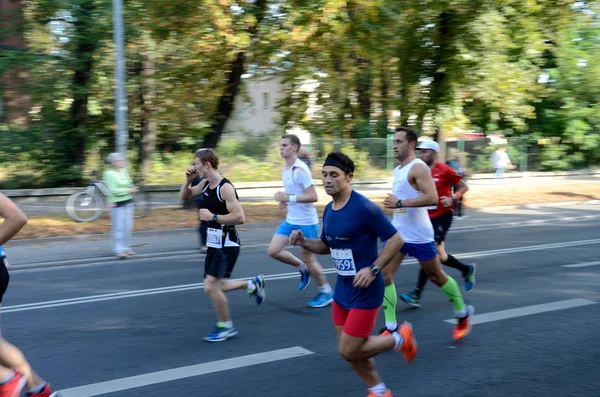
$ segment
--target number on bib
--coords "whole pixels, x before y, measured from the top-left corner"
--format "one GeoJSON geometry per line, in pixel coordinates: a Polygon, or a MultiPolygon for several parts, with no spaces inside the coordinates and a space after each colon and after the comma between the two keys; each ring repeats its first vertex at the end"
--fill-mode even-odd
{"type": "Polygon", "coordinates": [[[221,229],[209,228],[207,230],[207,247],[217,248],[221,248],[223,247],[222,242],[223,231],[221,229]]]}
{"type": "Polygon", "coordinates": [[[407,213],[407,209],[403,207],[404,208],[398,208],[394,210],[394,215],[405,215],[407,213]]]}
{"type": "Polygon", "coordinates": [[[331,249],[331,253],[334,265],[336,269],[338,274],[342,276],[352,276],[356,275],[356,267],[354,261],[353,255],[351,249],[331,249]]]}

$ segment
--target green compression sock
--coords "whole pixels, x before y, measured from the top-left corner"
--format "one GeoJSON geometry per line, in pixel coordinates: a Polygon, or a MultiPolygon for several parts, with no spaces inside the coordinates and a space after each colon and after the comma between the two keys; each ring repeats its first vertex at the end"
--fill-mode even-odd
{"type": "Polygon", "coordinates": [[[448,282],[442,286],[441,289],[448,298],[452,304],[455,312],[462,312],[465,308],[465,304],[461,294],[460,290],[456,281],[452,277],[448,276],[448,282]]]}
{"type": "Polygon", "coordinates": [[[386,325],[391,324],[397,324],[396,315],[397,294],[396,289],[394,284],[385,287],[384,294],[383,308],[385,317],[386,325]]]}

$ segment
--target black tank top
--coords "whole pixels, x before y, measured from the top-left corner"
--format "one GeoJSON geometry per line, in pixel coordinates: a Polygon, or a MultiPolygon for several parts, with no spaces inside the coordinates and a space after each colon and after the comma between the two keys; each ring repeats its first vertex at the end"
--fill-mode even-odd
{"type": "MultiPolygon", "coordinates": [[[[210,184],[208,181],[202,191],[203,201],[202,208],[208,209],[211,213],[218,215],[226,215],[230,213],[227,207],[225,200],[222,199],[220,191],[223,185],[229,184],[234,188],[235,196],[239,201],[239,197],[233,185],[227,178],[223,178],[214,189],[210,189],[210,184]]],[[[208,228],[221,229],[225,232],[223,234],[225,245],[229,242],[239,245],[239,237],[234,225],[223,225],[213,221],[208,222],[208,228]]]]}

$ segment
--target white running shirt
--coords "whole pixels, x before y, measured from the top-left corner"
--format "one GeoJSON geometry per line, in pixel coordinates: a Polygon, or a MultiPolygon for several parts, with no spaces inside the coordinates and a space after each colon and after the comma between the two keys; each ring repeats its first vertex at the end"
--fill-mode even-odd
{"type": "MultiPolygon", "coordinates": [[[[307,188],[314,185],[310,171],[307,165],[302,160],[298,159],[290,169],[286,169],[287,165],[283,167],[282,176],[283,184],[286,194],[299,196],[304,195],[307,188]]],[[[298,225],[313,225],[319,223],[318,213],[313,203],[294,203],[288,202],[288,206],[286,220],[289,224],[298,225]]]]}
{"type": "MultiPolygon", "coordinates": [[[[429,217],[427,207],[412,207],[408,208],[399,208],[394,211],[392,223],[405,242],[419,244],[428,243],[434,241],[434,232],[432,224],[429,217]]],[[[423,193],[414,189],[409,182],[408,177],[411,168],[418,163],[423,164],[429,171],[430,169],[421,159],[415,159],[404,167],[397,166],[393,172],[393,188],[392,193],[400,200],[405,200],[417,198],[423,195],[423,193]]]]}

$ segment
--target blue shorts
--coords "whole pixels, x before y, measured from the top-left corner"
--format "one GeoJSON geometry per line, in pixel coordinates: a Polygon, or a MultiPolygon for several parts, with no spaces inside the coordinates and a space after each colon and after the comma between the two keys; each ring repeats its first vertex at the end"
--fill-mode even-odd
{"type": "MultiPolygon", "coordinates": [[[[412,257],[420,261],[426,261],[434,259],[437,255],[437,250],[436,245],[434,241],[427,243],[409,243],[405,242],[400,251],[403,255],[412,257]]],[[[383,242],[382,247],[383,248],[387,242],[383,242]]]]}
{"type": "Polygon", "coordinates": [[[291,235],[292,231],[297,230],[301,230],[306,238],[315,239],[319,236],[319,223],[311,225],[297,225],[291,224],[285,221],[277,228],[275,234],[279,234],[287,236],[291,235]]]}

